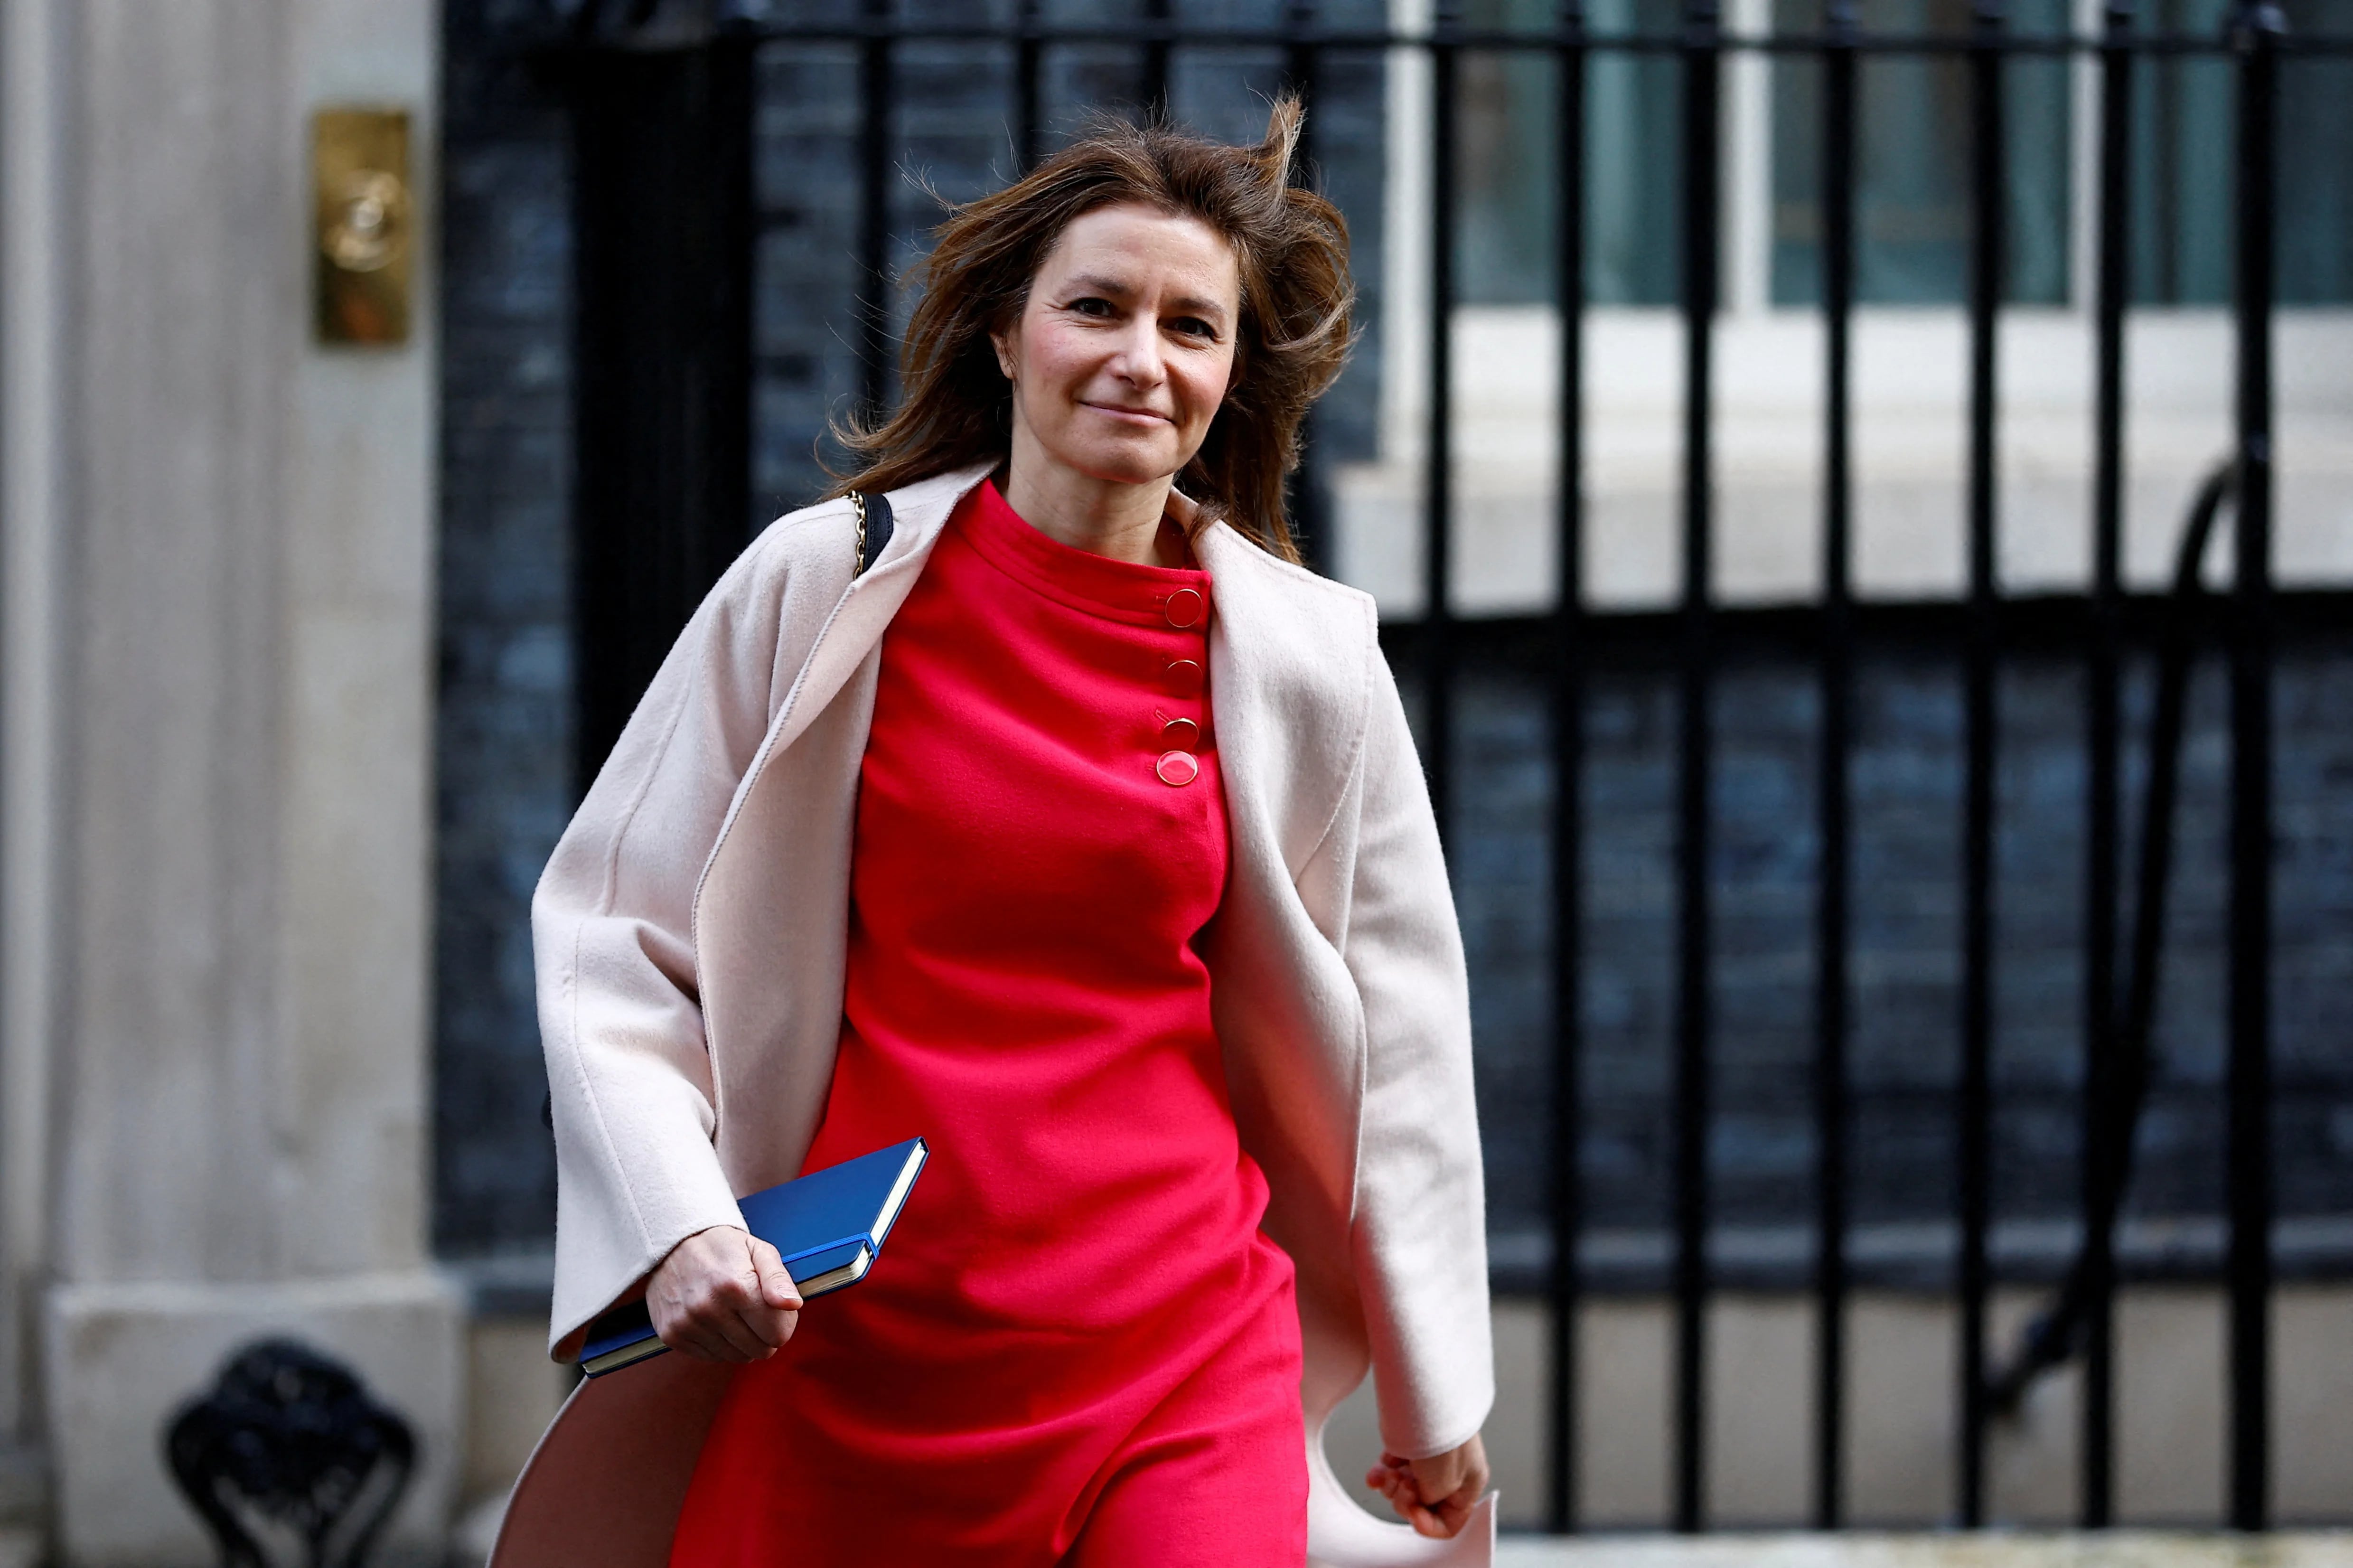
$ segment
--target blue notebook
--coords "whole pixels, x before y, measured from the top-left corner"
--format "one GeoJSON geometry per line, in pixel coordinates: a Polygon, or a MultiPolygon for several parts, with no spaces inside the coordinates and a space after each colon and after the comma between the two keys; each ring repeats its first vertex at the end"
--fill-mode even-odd
{"type": "MultiPolygon", "coordinates": [[[[923,1139],[916,1139],[783,1182],[739,1201],[750,1234],[775,1245],[804,1300],[854,1284],[871,1269],[928,1155],[923,1139]]],[[[664,1351],[642,1299],[613,1308],[589,1324],[580,1362],[586,1376],[600,1376],[664,1351]]]]}

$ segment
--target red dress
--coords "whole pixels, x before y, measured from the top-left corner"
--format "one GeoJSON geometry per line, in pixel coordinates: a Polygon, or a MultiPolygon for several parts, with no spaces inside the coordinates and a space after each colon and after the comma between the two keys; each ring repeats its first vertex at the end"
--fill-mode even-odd
{"type": "Polygon", "coordinates": [[[1238,1142],[1198,946],[1228,876],[1227,820],[1205,688],[1209,583],[1205,573],[1118,562],[1059,544],[1025,524],[986,482],[961,503],[886,635],[857,816],[844,1025],[826,1116],[805,1164],[814,1170],[921,1134],[933,1157],[871,1276],[808,1307],[782,1352],[737,1374],[707,1437],[672,1547],[677,1567],[927,1563],[999,1566],[1301,1563],[1307,1485],[1298,1393],[1300,1351],[1290,1260],[1260,1232],[1266,1181],[1238,1142]]]}

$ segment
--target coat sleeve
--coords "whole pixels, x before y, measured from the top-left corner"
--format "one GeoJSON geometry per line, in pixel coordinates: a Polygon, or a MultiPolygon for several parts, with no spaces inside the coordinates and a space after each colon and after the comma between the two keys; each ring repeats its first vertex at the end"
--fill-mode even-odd
{"type": "Polygon", "coordinates": [[[696,885],[780,696],[778,643],[788,583],[773,536],[797,523],[788,519],[738,560],[700,607],[662,663],[552,856],[533,895],[533,925],[538,1003],[555,1139],[557,1174],[556,1286],[550,1350],[566,1359],[576,1353],[578,1329],[632,1288],[680,1240],[702,1229],[743,1221],[713,1146],[714,1088],[705,1039],[691,924],[696,885]]]}
{"type": "Polygon", "coordinates": [[[1461,936],[1430,798],[1394,681],[1377,646],[1371,653],[1371,708],[1363,756],[1361,813],[1344,953],[1363,1001],[1366,1050],[1353,1245],[1374,1369],[1384,1444],[1405,1457],[1448,1452],[1477,1434],[1494,1398],[1481,1154],[1473,1093],[1467,978],[1461,936]]]}

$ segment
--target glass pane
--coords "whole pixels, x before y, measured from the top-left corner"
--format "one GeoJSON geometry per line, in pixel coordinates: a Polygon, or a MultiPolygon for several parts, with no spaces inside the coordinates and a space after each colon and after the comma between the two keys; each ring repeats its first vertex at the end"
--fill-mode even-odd
{"type": "MultiPolygon", "coordinates": [[[[1459,67],[1460,139],[1456,149],[1460,223],[1455,245],[1459,297],[1470,303],[1523,303],[1551,300],[1556,187],[1553,151],[1556,75],[1551,60],[1540,55],[1479,52],[1462,55],[1459,67]]],[[[1472,25],[1499,25],[1494,18],[1472,25]]]]}
{"type": "MultiPolygon", "coordinates": [[[[2353,58],[2341,54],[2282,60],[2280,70],[2277,291],[2285,304],[2353,304],[2353,58]]],[[[2353,8],[2337,0],[2288,0],[2283,7],[2291,36],[2353,38],[2353,8]]]]}
{"type": "MultiPolygon", "coordinates": [[[[2144,59],[2137,73],[2134,108],[2133,290],[2137,302],[2156,305],[2222,305],[2232,296],[2237,89],[2235,65],[2225,56],[2144,59]]],[[[2276,284],[2281,303],[2311,305],[2353,303],[2353,58],[2328,57],[2283,58],[2279,70],[2276,284]]],[[[2151,0],[2144,25],[2154,32],[2211,37],[2221,31],[2228,0],[2151,0]]],[[[2291,35],[2345,37],[2353,19],[2340,0],[2291,0],[2284,8],[2291,35]]]]}
{"type": "MultiPolygon", "coordinates": [[[[2137,302],[2160,305],[2221,303],[2229,298],[2232,270],[2230,214],[2235,94],[2231,64],[2221,57],[2145,58],[2137,69],[2134,97],[2133,293],[2137,302]]],[[[2220,28],[2226,0],[2150,0],[2142,12],[2142,26],[2150,33],[2214,37],[2220,28]]]]}
{"type": "MultiPolygon", "coordinates": [[[[2353,304],[2353,57],[2337,56],[2284,60],[2281,72],[2278,291],[2282,302],[2293,304],[2353,304]]],[[[2287,7],[2292,30],[2319,33],[2325,21],[2340,31],[2353,30],[2353,16],[2340,0],[2305,0],[2287,7]]]]}
{"type": "MultiPolygon", "coordinates": [[[[1586,268],[1588,299],[1600,305],[1662,305],[1675,303],[1680,287],[1679,263],[1683,93],[1682,67],[1672,55],[1596,52],[1588,63],[1587,89],[1588,194],[1586,268]]],[[[1680,7],[1672,0],[1594,0],[1588,7],[1588,26],[1598,34],[1673,36],[1680,28],[1680,7]]]]}
{"type": "MultiPolygon", "coordinates": [[[[1966,300],[1968,282],[1971,104],[1967,66],[1957,58],[1894,55],[1869,56],[1858,71],[1857,295],[1866,304],[1955,304],[1966,300]]],[[[2062,303],[2066,299],[2069,270],[2071,104],[2066,64],[2057,58],[2025,57],[2005,63],[2006,299],[2014,303],[2062,303]]],[[[1820,300],[1821,69],[1814,58],[1788,56],[1774,67],[1773,298],[1778,304],[1807,304],[1820,300]]],[[[1865,0],[1859,9],[1866,31],[1897,37],[1966,32],[1971,23],[1969,0],[1865,0]]],[[[2021,0],[2010,13],[2015,32],[2044,35],[2064,27],[2066,0],[2021,0]]],[[[1821,25],[1820,0],[1775,0],[1775,27],[1785,32],[1811,32],[1821,25]]]]}
{"type": "MultiPolygon", "coordinates": [[[[1472,52],[1461,57],[1459,86],[1460,138],[1455,152],[1461,227],[1456,249],[1459,297],[1467,303],[1501,304],[1547,302],[1555,297],[1556,67],[1546,53],[1472,52]]],[[[1598,304],[1665,305],[1675,300],[1681,67],[1672,56],[1626,54],[1603,48],[1589,57],[1587,85],[1588,295],[1598,304]]],[[[1672,35],[1680,24],[1678,0],[1595,0],[1588,8],[1588,25],[1596,36],[1672,35]]],[[[1472,0],[1463,14],[1471,28],[1538,29],[1550,26],[1551,0],[1472,0]]]]}

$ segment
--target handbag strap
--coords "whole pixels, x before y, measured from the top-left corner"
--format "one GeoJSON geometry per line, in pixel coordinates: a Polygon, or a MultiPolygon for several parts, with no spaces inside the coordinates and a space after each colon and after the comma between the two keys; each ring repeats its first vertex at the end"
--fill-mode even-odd
{"type": "Polygon", "coordinates": [[[857,518],[857,542],[853,577],[863,575],[887,547],[892,535],[894,524],[892,510],[886,494],[876,493],[871,494],[855,491],[849,493],[857,518]]]}

